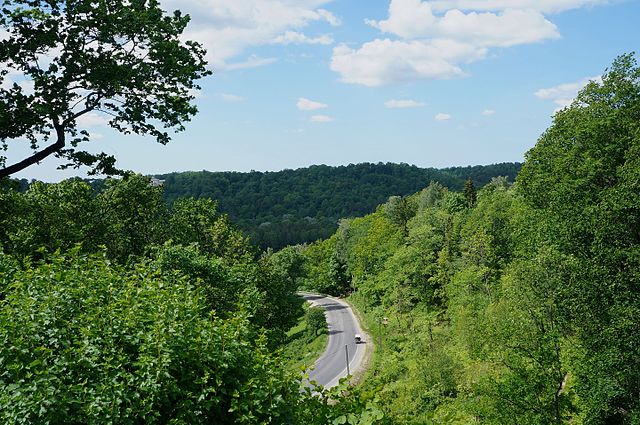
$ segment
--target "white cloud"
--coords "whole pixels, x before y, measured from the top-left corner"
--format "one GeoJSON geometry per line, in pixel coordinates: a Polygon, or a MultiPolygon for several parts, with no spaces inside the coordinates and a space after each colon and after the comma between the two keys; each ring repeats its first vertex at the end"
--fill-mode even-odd
{"type": "Polygon", "coordinates": [[[455,9],[449,11],[441,18],[433,29],[425,31],[431,36],[448,38],[470,43],[477,46],[496,47],[508,47],[521,44],[528,44],[558,38],[559,34],[556,26],[545,18],[541,13],[529,10],[506,10],[500,14],[471,12],[467,14],[455,9]]]}
{"type": "Polygon", "coordinates": [[[8,74],[4,76],[0,85],[0,89],[10,90],[15,83],[21,88],[24,94],[28,95],[32,95],[35,89],[35,85],[33,81],[25,79],[24,74],[20,72],[15,72],[10,70],[8,74]]]}
{"type": "Polygon", "coordinates": [[[334,121],[334,118],[326,115],[313,115],[310,119],[311,122],[322,123],[326,123],[334,121]]]}
{"type": "Polygon", "coordinates": [[[482,113],[483,116],[491,116],[495,114],[495,110],[489,109],[484,109],[482,113]]]}
{"type": "Polygon", "coordinates": [[[465,75],[464,71],[457,64],[464,62],[469,62],[486,57],[487,48],[480,48],[451,40],[411,41],[395,41],[388,39],[376,39],[363,45],[360,49],[353,49],[343,44],[334,48],[331,65],[331,69],[341,75],[341,81],[368,86],[378,86],[398,82],[425,79],[443,79],[465,75]]]}
{"type": "Polygon", "coordinates": [[[534,10],[546,13],[556,13],[572,9],[600,5],[609,3],[609,0],[435,0],[430,3],[434,10],[441,11],[448,10],[454,8],[465,10],[488,11],[495,11],[507,9],[517,9],[534,10]]]}
{"type": "Polygon", "coordinates": [[[226,102],[241,102],[245,100],[245,98],[244,97],[232,94],[223,93],[219,96],[226,102]]]}
{"type": "Polygon", "coordinates": [[[0,89],[7,90],[11,89],[11,88],[13,85],[14,81],[8,76],[3,76],[5,77],[0,77],[1,79],[0,85],[0,89]]]}
{"type": "Polygon", "coordinates": [[[577,82],[567,83],[561,84],[557,86],[538,90],[534,94],[537,98],[553,101],[558,106],[555,111],[562,109],[570,105],[577,95],[579,91],[587,85],[591,81],[601,82],[601,76],[597,76],[595,77],[591,77],[585,78],[577,82]]]}
{"type": "MultiPolygon", "coordinates": [[[[25,79],[25,75],[20,71],[11,68],[7,69],[8,73],[2,77],[2,81],[0,85],[0,88],[7,90],[11,89],[15,83],[19,85],[23,90],[27,94],[33,94],[34,85],[32,81],[25,79]]],[[[1,33],[0,38],[1,40],[1,33]]]]}
{"type": "Polygon", "coordinates": [[[393,33],[403,37],[411,38],[422,35],[425,29],[435,24],[436,18],[433,14],[432,8],[429,3],[418,0],[391,0],[389,7],[389,18],[384,21],[377,21],[365,19],[366,24],[379,29],[384,32],[393,33]]]}
{"type": "Polygon", "coordinates": [[[26,95],[30,95],[34,94],[35,90],[35,85],[34,81],[30,80],[25,80],[18,82],[18,84],[26,95]]]}
{"type": "MultiPolygon", "coordinates": [[[[207,59],[216,71],[228,69],[228,63],[241,55],[249,48],[270,44],[275,39],[289,31],[299,31],[314,22],[325,22],[330,26],[340,25],[339,21],[333,14],[322,7],[332,0],[168,0],[162,2],[166,10],[178,9],[191,15],[191,21],[183,38],[196,40],[202,43],[207,50],[207,59]]],[[[246,61],[245,66],[262,64],[254,61],[246,61]]]]}
{"type": "Polygon", "coordinates": [[[298,109],[306,111],[310,111],[328,108],[328,105],[326,104],[314,101],[304,98],[299,98],[297,103],[296,105],[298,109]]]}
{"type": "Polygon", "coordinates": [[[367,24],[395,38],[383,39],[379,38],[366,42],[358,47],[339,46],[334,49],[331,68],[340,74],[341,82],[375,86],[413,80],[449,78],[466,75],[464,65],[477,60],[486,58],[491,49],[512,47],[518,45],[536,43],[559,38],[560,34],[556,25],[547,18],[548,14],[574,8],[605,4],[606,0],[390,0],[387,18],[382,20],[365,19],[367,24]]]}
{"type": "MultiPolygon", "coordinates": [[[[15,83],[22,88],[24,94],[31,95],[35,92],[35,86],[34,82],[31,78],[26,76],[23,72],[15,68],[7,67],[4,70],[9,72],[5,75],[0,77],[0,88],[7,90],[11,89],[15,83]]],[[[36,59],[38,66],[42,69],[48,68],[52,62],[57,57],[59,57],[62,51],[60,47],[50,47],[42,53],[36,54],[36,59]]],[[[0,40],[6,39],[10,36],[9,32],[0,29],[0,40]]]]}
{"type": "Polygon", "coordinates": [[[421,107],[425,105],[425,103],[409,99],[399,100],[392,99],[384,103],[385,107],[392,109],[396,109],[413,108],[421,107]]]}
{"type": "Polygon", "coordinates": [[[334,39],[327,35],[322,35],[318,37],[311,38],[302,33],[294,31],[286,31],[285,33],[275,38],[273,41],[274,44],[282,44],[286,45],[291,44],[314,44],[329,45],[334,43],[334,39]]]}
{"type": "Polygon", "coordinates": [[[226,70],[230,71],[244,69],[253,68],[267,65],[273,63],[278,60],[274,58],[263,58],[256,55],[252,55],[244,61],[240,62],[233,63],[226,65],[226,70]]]}
{"type": "Polygon", "coordinates": [[[320,17],[321,17],[332,26],[339,26],[341,25],[341,21],[334,15],[330,12],[324,9],[319,9],[315,12],[317,12],[320,17]]]}
{"type": "Polygon", "coordinates": [[[189,91],[189,95],[193,96],[196,99],[201,99],[205,97],[205,96],[202,91],[203,90],[197,89],[190,89],[189,91]]]}
{"type": "Polygon", "coordinates": [[[437,121],[447,121],[451,119],[452,117],[451,115],[444,113],[439,113],[435,115],[434,119],[437,121]]]}
{"type": "Polygon", "coordinates": [[[541,41],[547,39],[558,38],[559,34],[555,25],[548,21],[540,12],[533,10],[506,9],[500,13],[479,13],[475,12],[465,13],[457,9],[448,10],[443,16],[434,16],[431,4],[417,0],[392,0],[389,9],[389,19],[382,21],[375,21],[367,20],[368,24],[384,32],[394,34],[407,39],[426,38],[441,38],[466,42],[477,46],[496,47],[504,47],[541,41]]]}
{"type": "Polygon", "coordinates": [[[90,112],[83,115],[78,118],[77,122],[80,127],[105,127],[109,125],[109,120],[103,115],[94,112],[90,112]]]}

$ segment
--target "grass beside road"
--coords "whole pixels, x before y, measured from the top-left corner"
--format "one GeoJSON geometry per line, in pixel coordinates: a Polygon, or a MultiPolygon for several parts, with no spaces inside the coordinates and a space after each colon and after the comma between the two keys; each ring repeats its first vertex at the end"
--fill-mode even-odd
{"type": "Polygon", "coordinates": [[[303,301],[303,306],[305,314],[300,317],[297,324],[287,332],[287,341],[282,350],[282,356],[288,368],[293,371],[297,371],[306,370],[313,365],[326,348],[328,341],[328,335],[326,329],[319,331],[317,336],[310,331],[307,321],[307,312],[309,309],[309,304],[303,301]]]}

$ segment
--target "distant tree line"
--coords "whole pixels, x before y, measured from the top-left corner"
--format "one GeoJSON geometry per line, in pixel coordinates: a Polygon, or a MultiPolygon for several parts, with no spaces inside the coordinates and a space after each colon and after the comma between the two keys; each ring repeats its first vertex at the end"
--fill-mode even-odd
{"type": "Polygon", "coordinates": [[[336,230],[338,219],[360,216],[371,212],[391,195],[406,195],[416,192],[434,180],[454,191],[463,190],[465,179],[472,179],[477,187],[481,187],[497,176],[506,176],[513,180],[521,167],[520,163],[507,163],[483,166],[455,167],[440,170],[432,168],[421,168],[405,164],[381,163],[376,164],[364,163],[336,167],[318,165],[300,169],[275,172],[184,172],[155,176],[165,181],[165,200],[169,203],[184,197],[216,199],[220,210],[228,215],[250,237],[252,242],[260,247],[278,249],[288,245],[310,242],[328,237],[336,230]]]}
{"type": "MultiPolygon", "coordinates": [[[[164,181],[163,199],[170,205],[182,198],[203,198],[215,200],[219,211],[226,214],[250,238],[251,243],[263,249],[271,248],[277,250],[289,245],[305,243],[327,238],[336,231],[338,219],[361,216],[370,213],[390,196],[403,196],[414,193],[434,181],[454,191],[462,191],[466,180],[471,179],[477,188],[489,183],[493,177],[504,176],[513,181],[521,167],[521,163],[507,163],[438,169],[391,163],[363,163],[335,167],[323,165],[316,165],[306,168],[273,172],[180,172],[154,176],[164,181]]],[[[98,192],[103,190],[105,181],[101,179],[86,180],[98,192]]],[[[17,190],[25,191],[30,184],[25,178],[14,182],[17,190]]]]}

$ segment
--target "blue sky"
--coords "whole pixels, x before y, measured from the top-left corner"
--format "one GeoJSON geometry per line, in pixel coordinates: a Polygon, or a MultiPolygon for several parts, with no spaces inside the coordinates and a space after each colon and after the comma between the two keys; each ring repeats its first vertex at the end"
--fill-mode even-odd
{"type": "MultiPolygon", "coordinates": [[[[520,161],[548,126],[555,110],[566,104],[589,78],[597,78],[616,56],[640,48],[640,2],[620,0],[296,0],[166,0],[161,3],[168,11],[177,8],[193,15],[187,36],[205,44],[214,75],[204,80],[196,102],[201,113],[167,146],[158,145],[150,138],[120,135],[108,129],[106,117],[89,116],[80,123],[96,137],[92,148],[116,155],[121,167],[147,174],[189,170],[278,170],[318,164],[337,165],[364,162],[403,162],[424,167],[439,167],[520,161]]],[[[76,171],[55,171],[56,161],[52,158],[15,176],[52,181],[80,173],[76,171]]],[[[26,153],[18,148],[9,152],[10,159],[26,153]]]]}

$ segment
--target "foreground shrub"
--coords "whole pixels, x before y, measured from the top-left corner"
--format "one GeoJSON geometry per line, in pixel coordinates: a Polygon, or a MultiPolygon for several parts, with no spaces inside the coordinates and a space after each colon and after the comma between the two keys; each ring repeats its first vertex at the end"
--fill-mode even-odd
{"type": "Polygon", "coordinates": [[[173,424],[287,422],[300,396],[297,382],[287,377],[265,346],[265,340],[257,334],[242,313],[224,320],[213,317],[199,293],[185,279],[158,274],[144,264],[128,269],[112,265],[100,256],[85,256],[73,251],[68,255],[54,255],[45,263],[12,272],[13,276],[0,303],[0,424],[58,423],[73,424],[108,423],[169,423],[173,424]]]}

